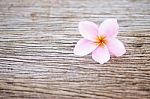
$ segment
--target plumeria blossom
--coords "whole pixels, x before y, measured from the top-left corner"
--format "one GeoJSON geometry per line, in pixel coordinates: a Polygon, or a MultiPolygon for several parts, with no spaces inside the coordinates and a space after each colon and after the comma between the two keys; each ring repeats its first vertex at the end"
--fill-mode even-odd
{"type": "Polygon", "coordinates": [[[83,38],[79,40],[75,46],[74,50],[74,54],[79,56],[83,56],[88,54],[91,53],[92,53],[92,57],[93,59],[101,64],[105,63],[106,62],[110,59],[111,56],[115,56],[118,57],[124,55],[126,51],[124,46],[122,42],[116,38],[118,33],[119,27],[119,26],[116,19],[107,19],[101,23],[99,27],[94,23],[89,21],[81,21],[79,24],[79,31],[83,38]]]}

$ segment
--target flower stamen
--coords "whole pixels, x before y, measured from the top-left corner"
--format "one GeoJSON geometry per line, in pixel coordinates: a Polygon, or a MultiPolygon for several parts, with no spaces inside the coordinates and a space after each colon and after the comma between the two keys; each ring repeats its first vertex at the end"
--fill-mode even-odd
{"type": "Polygon", "coordinates": [[[103,44],[107,44],[107,41],[105,37],[103,36],[99,36],[101,37],[97,37],[96,40],[96,44],[97,44],[102,47],[105,45],[103,44]]]}

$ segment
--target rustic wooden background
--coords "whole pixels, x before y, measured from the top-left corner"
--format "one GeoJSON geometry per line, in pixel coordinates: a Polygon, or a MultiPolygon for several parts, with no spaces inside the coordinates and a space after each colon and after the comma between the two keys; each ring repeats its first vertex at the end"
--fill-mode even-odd
{"type": "Polygon", "coordinates": [[[110,99],[150,99],[150,0],[0,0],[0,99],[72,99],[110,99]],[[80,21],[87,20],[95,22],[99,25],[105,18],[117,18],[120,26],[120,29],[118,38],[124,42],[127,52],[125,55],[119,58],[113,58],[106,64],[102,65],[92,60],[91,55],[83,57],[78,57],[73,54],[73,49],[77,41],[82,38],[78,31],[78,22],[80,21]]]}

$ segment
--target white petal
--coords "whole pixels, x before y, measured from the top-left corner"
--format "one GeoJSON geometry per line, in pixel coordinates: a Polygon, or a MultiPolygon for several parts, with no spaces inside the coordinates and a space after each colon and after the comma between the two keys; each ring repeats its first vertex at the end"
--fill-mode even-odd
{"type": "Polygon", "coordinates": [[[79,31],[82,36],[87,39],[93,41],[95,41],[97,36],[98,36],[98,27],[95,23],[88,21],[81,21],[79,24],[79,31]]]}
{"type": "Polygon", "coordinates": [[[78,41],[74,49],[74,54],[77,55],[82,56],[86,55],[90,53],[96,49],[98,45],[95,45],[97,44],[93,42],[85,39],[82,39],[78,41]]]}
{"type": "Polygon", "coordinates": [[[109,50],[110,53],[112,53],[112,55],[117,56],[121,56],[126,53],[125,47],[124,47],[123,43],[119,40],[115,38],[112,38],[108,40],[107,46],[109,50]]]}
{"type": "Polygon", "coordinates": [[[106,46],[105,45],[102,47],[98,46],[92,53],[92,57],[93,59],[101,64],[105,63],[106,62],[110,59],[110,55],[108,50],[106,46]]]}
{"type": "Polygon", "coordinates": [[[103,35],[104,36],[109,38],[112,37],[116,37],[118,33],[119,27],[119,26],[116,19],[108,19],[104,20],[101,24],[99,28],[99,36],[103,35]]]}

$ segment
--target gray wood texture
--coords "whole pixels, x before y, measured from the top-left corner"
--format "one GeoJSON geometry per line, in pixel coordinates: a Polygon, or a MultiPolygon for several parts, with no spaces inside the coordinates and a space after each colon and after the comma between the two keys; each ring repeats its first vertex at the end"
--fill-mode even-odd
{"type": "Polygon", "coordinates": [[[0,0],[0,99],[150,99],[150,0],[0,0]],[[78,21],[88,20],[100,24],[103,20],[108,18],[117,18],[120,28],[118,37],[125,45],[127,53],[121,57],[117,58],[113,58],[107,63],[102,65],[92,60],[91,55],[88,55],[84,57],[78,57],[73,54],[73,49],[77,41],[82,38],[78,31],[78,21]]]}

